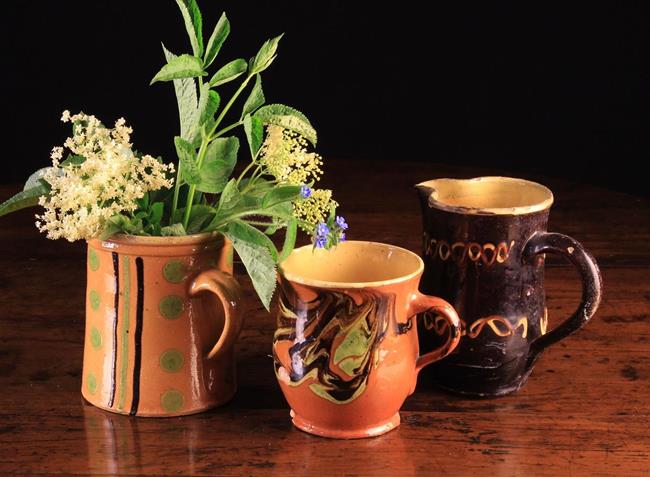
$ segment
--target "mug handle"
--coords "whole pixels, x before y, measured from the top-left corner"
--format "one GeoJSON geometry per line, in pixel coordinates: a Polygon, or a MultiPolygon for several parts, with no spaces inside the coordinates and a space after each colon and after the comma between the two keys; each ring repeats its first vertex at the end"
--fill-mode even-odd
{"type": "Polygon", "coordinates": [[[550,331],[534,340],[531,344],[528,359],[528,367],[532,366],[543,350],[565,338],[584,326],[594,315],[600,303],[602,292],[602,279],[600,271],[594,258],[580,243],[569,236],[557,233],[541,232],[535,232],[527,242],[523,250],[523,261],[531,264],[538,254],[553,253],[566,257],[576,268],[581,276],[582,286],[582,298],[576,311],[566,320],[550,331]]]}
{"type": "Polygon", "coordinates": [[[461,335],[461,329],[460,320],[457,313],[451,305],[443,299],[423,294],[419,292],[415,292],[412,296],[410,305],[411,309],[411,316],[415,315],[420,316],[423,312],[431,311],[437,314],[436,321],[437,326],[438,320],[442,320],[442,326],[446,326],[449,330],[447,341],[442,345],[436,349],[422,355],[417,358],[416,365],[417,374],[424,367],[445,357],[449,354],[456,348],[460,341],[461,335]]]}
{"type": "Polygon", "coordinates": [[[216,357],[223,351],[232,348],[243,326],[243,316],[241,308],[241,302],[242,292],[240,286],[233,276],[216,269],[210,269],[200,273],[190,284],[189,291],[189,295],[193,297],[202,292],[206,291],[215,294],[222,304],[224,309],[224,327],[220,337],[207,356],[208,359],[216,357]]]}

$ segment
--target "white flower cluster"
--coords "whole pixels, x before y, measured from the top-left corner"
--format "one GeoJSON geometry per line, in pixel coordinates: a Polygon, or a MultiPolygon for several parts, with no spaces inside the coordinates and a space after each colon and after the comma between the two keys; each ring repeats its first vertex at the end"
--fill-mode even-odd
{"type": "MultiPolygon", "coordinates": [[[[307,141],[300,135],[276,125],[269,125],[266,130],[267,134],[260,151],[260,164],[264,167],[266,172],[275,178],[278,182],[299,185],[304,185],[320,180],[322,173],[321,167],[323,163],[321,156],[307,151],[307,141]]],[[[311,233],[318,224],[325,221],[331,208],[339,205],[332,198],[332,191],[327,189],[309,189],[309,195],[304,195],[293,203],[293,215],[301,221],[300,226],[306,233],[311,233]]]]}
{"type": "Polygon", "coordinates": [[[300,223],[300,227],[307,233],[312,233],[315,227],[319,224],[325,222],[332,207],[338,207],[338,203],[332,199],[332,191],[328,189],[314,189],[308,198],[299,199],[293,203],[293,215],[297,218],[305,222],[305,224],[300,223]]]}
{"type": "Polygon", "coordinates": [[[322,163],[322,157],[316,153],[307,152],[307,141],[300,135],[276,125],[268,125],[267,134],[260,151],[260,163],[270,175],[276,178],[279,182],[302,185],[319,179],[322,174],[320,167],[322,163]]]}
{"type": "Polygon", "coordinates": [[[70,241],[95,238],[101,234],[109,218],[120,213],[131,212],[137,208],[136,200],[142,198],[146,192],[172,187],[173,180],[167,178],[167,173],[174,173],[173,164],[166,165],[149,155],[139,157],[134,154],[130,140],[132,129],[125,125],[124,119],[118,119],[113,129],[106,128],[96,117],[80,113],[72,116],[66,110],[60,120],[73,123],[73,135],[65,141],[64,146],[81,159],[61,165],[64,148],[56,146],[51,153],[52,165],[42,177],[51,187],[51,192],[46,196],[42,196],[39,202],[45,209],[42,215],[37,215],[36,227],[51,239],[65,238],[70,241]]]}

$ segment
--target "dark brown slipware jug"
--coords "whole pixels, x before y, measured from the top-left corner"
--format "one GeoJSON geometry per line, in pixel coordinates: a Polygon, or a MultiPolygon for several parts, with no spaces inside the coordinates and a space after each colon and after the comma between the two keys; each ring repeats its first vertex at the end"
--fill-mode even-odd
{"type": "MultiPolygon", "coordinates": [[[[440,179],[417,184],[423,214],[425,270],[420,287],[424,293],[436,295],[450,302],[460,315],[463,335],[457,349],[444,360],[432,365],[429,373],[437,386],[453,392],[480,397],[499,396],[518,390],[524,385],[541,351],[583,327],[595,313],[601,298],[602,280],[594,257],[570,236],[546,232],[553,195],[549,189],[533,182],[505,177],[482,177],[468,180],[440,179]],[[582,299],[575,313],[552,330],[547,330],[548,316],[545,304],[544,279],[545,253],[561,254],[578,269],[583,285],[582,299]]],[[[432,315],[425,317],[419,330],[420,344],[424,352],[439,340],[444,340],[447,332],[444,322],[432,315]]]]}

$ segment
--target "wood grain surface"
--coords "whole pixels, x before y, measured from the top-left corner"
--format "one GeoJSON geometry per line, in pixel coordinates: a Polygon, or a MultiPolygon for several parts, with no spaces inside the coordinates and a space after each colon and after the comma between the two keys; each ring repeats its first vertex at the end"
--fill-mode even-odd
{"type": "MultiPolygon", "coordinates": [[[[353,441],[326,440],[303,433],[291,427],[288,407],[276,383],[270,356],[274,319],[263,310],[241,270],[237,274],[246,289],[246,324],[238,345],[239,392],[225,407],[194,416],[162,419],[131,418],[107,413],[84,403],[79,392],[83,339],[85,281],[84,244],[47,241],[33,226],[33,210],[0,218],[0,476],[22,475],[341,476],[481,475],[492,476],[650,476],[650,201],[603,189],[545,177],[527,177],[550,185],[556,196],[549,229],[574,236],[593,252],[602,268],[605,287],[604,300],[595,318],[585,329],[546,352],[537,364],[527,385],[519,393],[498,399],[474,400],[449,395],[432,388],[423,372],[416,392],[404,403],[401,428],[378,438],[353,441]]],[[[421,236],[420,213],[412,184],[435,177],[467,177],[504,171],[470,170],[434,164],[329,161],[326,182],[333,189],[351,226],[349,238],[389,242],[420,253],[421,236]]],[[[576,272],[560,259],[549,257],[546,270],[550,327],[572,313],[581,291],[576,272]]],[[[19,188],[1,186],[0,200],[19,188]]]]}

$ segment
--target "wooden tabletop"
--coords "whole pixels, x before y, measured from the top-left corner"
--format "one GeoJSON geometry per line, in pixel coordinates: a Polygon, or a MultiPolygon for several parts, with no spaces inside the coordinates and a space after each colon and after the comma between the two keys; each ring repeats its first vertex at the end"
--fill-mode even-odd
{"type": "MultiPolygon", "coordinates": [[[[441,393],[422,380],[402,408],[402,427],[381,437],[354,441],[340,441],[314,437],[291,427],[289,409],[277,385],[270,355],[275,319],[264,312],[244,275],[238,274],[247,291],[247,321],[238,345],[239,392],[229,404],[210,412],[182,418],[132,418],[106,413],[83,402],[80,393],[84,317],[85,273],[84,243],[49,242],[33,228],[32,210],[0,218],[0,475],[121,475],[400,476],[423,475],[575,476],[650,475],[650,200],[552,178],[531,177],[553,188],[556,200],[549,229],[572,235],[594,253],[602,269],[605,288],[604,300],[595,318],[580,332],[550,349],[538,362],[527,385],[519,393],[498,399],[472,400],[441,393]]],[[[326,181],[333,189],[351,226],[349,238],[388,242],[419,252],[421,240],[420,212],[412,184],[435,177],[467,177],[504,171],[469,170],[434,164],[329,161],[326,181]]],[[[549,326],[568,316],[578,303],[581,288],[575,271],[561,260],[547,260],[549,326]]],[[[0,186],[0,200],[7,197],[18,188],[0,186]]]]}

